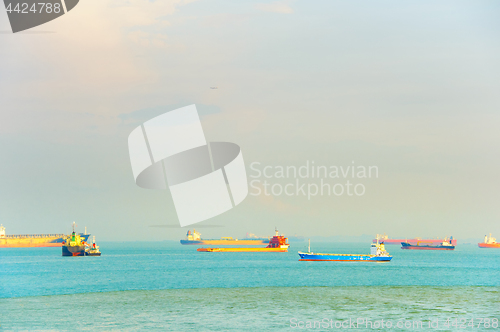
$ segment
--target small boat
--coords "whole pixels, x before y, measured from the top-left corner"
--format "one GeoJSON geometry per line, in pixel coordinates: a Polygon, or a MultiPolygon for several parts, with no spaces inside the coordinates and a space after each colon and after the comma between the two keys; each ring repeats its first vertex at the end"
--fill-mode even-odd
{"type": "Polygon", "coordinates": [[[86,256],[101,256],[101,253],[99,249],[99,246],[96,246],[95,240],[95,236],[93,236],[93,238],[92,243],[90,247],[86,248],[85,253],[86,256]]]}
{"type": "Polygon", "coordinates": [[[416,245],[408,243],[409,242],[401,242],[402,247],[401,248],[401,249],[420,250],[454,250],[455,248],[451,241],[443,241],[442,243],[438,245],[428,244],[423,244],[417,243],[416,245]]]}
{"type": "Polygon", "coordinates": [[[485,235],[485,238],[483,243],[478,243],[478,246],[481,248],[500,248],[500,243],[496,242],[496,239],[490,235],[492,234],[490,232],[489,237],[485,235]]]}
{"type": "Polygon", "coordinates": [[[309,241],[308,253],[301,252],[299,251],[298,253],[300,257],[299,261],[350,261],[357,262],[355,261],[382,262],[386,262],[391,260],[393,258],[389,254],[385,249],[384,243],[379,243],[379,242],[371,244],[371,255],[351,254],[344,254],[322,253],[315,253],[311,252],[310,247],[310,239],[309,241]]]}

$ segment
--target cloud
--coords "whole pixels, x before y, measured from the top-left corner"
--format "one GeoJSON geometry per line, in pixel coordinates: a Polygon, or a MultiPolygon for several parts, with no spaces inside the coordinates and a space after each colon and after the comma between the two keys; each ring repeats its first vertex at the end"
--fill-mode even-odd
{"type": "Polygon", "coordinates": [[[275,2],[267,4],[264,3],[256,4],[256,8],[259,10],[267,12],[272,12],[277,13],[288,14],[293,13],[293,10],[287,3],[283,2],[275,2]]]}

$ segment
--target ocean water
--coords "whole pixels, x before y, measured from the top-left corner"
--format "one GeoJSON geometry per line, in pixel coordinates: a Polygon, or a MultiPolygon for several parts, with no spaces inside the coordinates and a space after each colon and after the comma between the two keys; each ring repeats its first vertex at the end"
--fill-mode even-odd
{"type": "MultiPolygon", "coordinates": [[[[478,248],[472,245],[459,245],[455,251],[422,251],[402,250],[397,246],[386,246],[394,259],[388,263],[356,262],[298,262],[297,250],[304,250],[307,243],[293,243],[288,253],[196,253],[196,247],[170,242],[132,243],[102,242],[102,257],[62,257],[60,248],[14,248],[0,250],[0,330],[69,330],[74,323],[80,330],[133,330],[152,329],[178,331],[249,330],[300,330],[310,328],[314,330],[343,329],[337,324],[359,319],[372,322],[372,326],[358,325],[358,330],[409,330],[395,326],[397,322],[423,324],[420,329],[459,330],[465,319],[466,329],[485,330],[500,330],[492,326],[481,325],[482,320],[500,319],[500,250],[478,248]],[[392,323],[393,327],[373,327],[381,318],[392,323]],[[448,318],[451,325],[456,318],[456,326],[444,326],[448,318]]],[[[312,243],[314,252],[369,253],[369,243],[312,243]]]]}

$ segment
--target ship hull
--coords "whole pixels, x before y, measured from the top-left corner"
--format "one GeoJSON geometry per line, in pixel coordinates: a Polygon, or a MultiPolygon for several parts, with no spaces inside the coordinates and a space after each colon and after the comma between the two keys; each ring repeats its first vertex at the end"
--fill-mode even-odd
{"type": "Polygon", "coordinates": [[[478,243],[478,247],[481,248],[500,248],[500,243],[478,243]]]}
{"type": "MultiPolygon", "coordinates": [[[[413,245],[423,244],[427,245],[431,245],[434,246],[439,245],[443,242],[448,242],[451,240],[439,239],[386,239],[380,240],[379,238],[379,242],[381,242],[387,245],[389,244],[392,245],[399,245],[403,242],[407,242],[413,245]]],[[[451,243],[454,246],[458,245],[457,244],[457,240],[452,238],[451,243]]],[[[373,239],[373,243],[377,243],[377,239],[373,239]]]]}
{"type": "Polygon", "coordinates": [[[289,248],[198,248],[197,251],[202,252],[287,252],[289,248]]]}
{"type": "Polygon", "coordinates": [[[361,255],[337,254],[331,254],[309,253],[303,253],[299,252],[300,257],[299,261],[326,261],[359,262],[387,262],[392,260],[392,256],[383,256],[361,255]]]}
{"type": "Polygon", "coordinates": [[[243,240],[180,240],[181,245],[259,245],[268,244],[270,240],[266,239],[258,239],[252,240],[247,239],[243,240]]]}
{"type": "MultiPolygon", "coordinates": [[[[27,236],[11,235],[4,238],[0,238],[0,248],[18,248],[41,247],[61,247],[65,237],[64,235],[58,236],[29,235],[27,236]]],[[[90,234],[86,235],[81,234],[81,236],[86,242],[90,234]]]]}
{"type": "Polygon", "coordinates": [[[62,246],[62,256],[85,256],[85,246],[81,245],[83,246],[62,246]]]}

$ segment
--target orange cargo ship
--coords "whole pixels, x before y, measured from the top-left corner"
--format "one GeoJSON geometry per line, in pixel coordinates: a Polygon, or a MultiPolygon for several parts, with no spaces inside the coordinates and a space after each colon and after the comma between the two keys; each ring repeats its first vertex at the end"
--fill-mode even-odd
{"type": "Polygon", "coordinates": [[[496,242],[496,239],[491,236],[491,232],[488,238],[488,236],[485,236],[485,239],[483,243],[478,243],[478,246],[481,248],[500,248],[500,243],[496,242]]]}
{"type": "Polygon", "coordinates": [[[271,238],[267,247],[262,248],[240,248],[242,247],[236,248],[198,248],[197,251],[202,252],[287,252],[289,247],[288,243],[287,238],[279,234],[277,229],[275,235],[271,238]]]}

